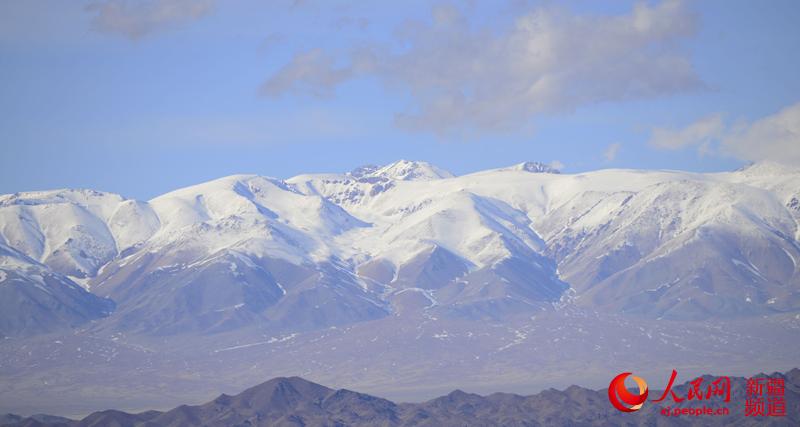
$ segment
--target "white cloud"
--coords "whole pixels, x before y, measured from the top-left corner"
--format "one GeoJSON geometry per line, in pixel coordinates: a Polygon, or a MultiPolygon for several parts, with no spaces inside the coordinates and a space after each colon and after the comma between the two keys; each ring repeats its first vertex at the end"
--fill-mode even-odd
{"type": "Polygon", "coordinates": [[[564,163],[558,160],[554,160],[548,165],[552,168],[559,171],[565,168],[566,166],[564,163]]]}
{"type": "Polygon", "coordinates": [[[440,132],[465,131],[499,131],[521,127],[537,114],[560,112],[595,103],[652,97],[703,88],[687,54],[676,48],[677,42],[692,35],[697,27],[693,16],[679,0],[666,0],[656,5],[638,4],[627,14],[612,16],[588,16],[572,14],[560,9],[540,8],[517,18],[511,27],[500,31],[473,27],[454,6],[434,8],[432,23],[409,23],[399,32],[398,49],[384,46],[374,48],[370,55],[350,55],[343,68],[332,67],[333,60],[318,51],[303,52],[266,81],[267,94],[275,95],[301,87],[313,93],[327,93],[335,85],[347,78],[362,74],[375,74],[391,87],[409,90],[414,102],[412,110],[397,115],[397,123],[403,127],[440,132]],[[308,60],[309,55],[317,57],[319,69],[312,72],[296,65],[308,60]]]}
{"type": "Polygon", "coordinates": [[[615,160],[619,151],[621,147],[621,143],[611,143],[606,149],[603,154],[605,159],[607,162],[611,162],[615,160]]]}
{"type": "Polygon", "coordinates": [[[261,93],[270,96],[276,96],[291,90],[307,91],[316,96],[328,96],[338,84],[350,78],[354,72],[351,66],[336,66],[336,58],[321,49],[315,49],[296,55],[292,60],[273,75],[261,86],[261,93]]]}
{"type": "Polygon", "coordinates": [[[87,11],[95,13],[92,22],[93,27],[100,32],[115,34],[119,34],[134,40],[155,32],[184,22],[196,20],[210,13],[214,5],[214,0],[107,0],[100,2],[95,2],[87,6],[87,11]]]}
{"type": "Polygon", "coordinates": [[[725,130],[725,125],[721,114],[713,114],[700,119],[684,128],[653,128],[649,143],[654,146],[666,149],[678,149],[690,146],[708,147],[708,145],[722,136],[725,130]]]}
{"type": "Polygon", "coordinates": [[[742,160],[755,161],[769,160],[787,164],[800,165],[800,103],[795,103],[774,114],[751,122],[741,121],[734,125],[727,125],[723,120],[722,114],[713,114],[703,118],[681,129],[656,128],[652,132],[649,144],[666,149],[680,149],[688,147],[696,147],[701,155],[711,153],[716,145],[720,154],[730,155],[742,160]]]}
{"type": "Polygon", "coordinates": [[[800,165],[800,102],[783,109],[775,114],[766,117],[751,123],[741,123],[735,126],[722,141],[722,150],[741,159],[753,161],[771,160],[787,164],[800,165]]]}

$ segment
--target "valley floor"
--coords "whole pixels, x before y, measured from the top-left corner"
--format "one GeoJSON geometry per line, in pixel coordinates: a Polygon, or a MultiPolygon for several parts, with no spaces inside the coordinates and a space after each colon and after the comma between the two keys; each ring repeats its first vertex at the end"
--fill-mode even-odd
{"type": "Polygon", "coordinates": [[[441,319],[423,312],[418,319],[398,316],[320,331],[280,335],[249,329],[227,334],[152,338],[119,334],[105,335],[86,330],[66,335],[47,335],[23,340],[5,339],[0,345],[0,413],[45,413],[74,417],[109,408],[125,410],[168,409],[184,403],[202,403],[222,393],[234,393],[277,376],[299,376],[328,386],[352,389],[399,401],[422,401],[456,389],[482,393],[501,391],[529,394],[551,387],[563,388],[571,384],[603,389],[618,372],[635,372],[662,388],[672,369],[677,369],[681,381],[706,373],[720,375],[751,375],[756,372],[785,371],[800,364],[800,316],[791,314],[726,321],[690,322],[642,319],[602,314],[572,306],[555,311],[502,322],[441,319]]]}

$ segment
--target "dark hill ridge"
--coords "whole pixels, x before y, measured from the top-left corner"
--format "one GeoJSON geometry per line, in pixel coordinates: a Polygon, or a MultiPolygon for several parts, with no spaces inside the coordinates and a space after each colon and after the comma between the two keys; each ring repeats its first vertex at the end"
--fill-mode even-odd
{"type": "MultiPolygon", "coordinates": [[[[727,406],[731,412],[730,416],[667,417],[660,414],[661,406],[649,402],[640,412],[625,414],[613,409],[607,399],[606,390],[592,390],[573,385],[563,391],[551,389],[529,396],[501,393],[482,396],[457,390],[447,395],[426,402],[397,404],[384,399],[343,389],[334,390],[298,377],[276,378],[232,396],[222,395],[210,402],[196,406],[183,405],[166,412],[150,411],[134,414],[113,410],[96,412],[79,421],[41,415],[25,418],[10,414],[0,417],[0,425],[9,426],[83,427],[106,426],[130,427],[227,426],[600,426],[615,425],[626,426],[649,425],[703,426],[796,425],[800,422],[800,369],[794,369],[784,374],[774,373],[768,376],[785,378],[786,417],[744,417],[746,378],[732,377],[732,397],[727,406]]],[[[719,406],[724,402],[712,399],[703,402],[685,400],[679,407],[719,406]]],[[[674,388],[679,396],[686,397],[688,382],[674,388]]],[[[651,389],[651,396],[660,396],[660,391],[651,389]]],[[[706,376],[705,381],[712,381],[716,377],[706,376]]]]}

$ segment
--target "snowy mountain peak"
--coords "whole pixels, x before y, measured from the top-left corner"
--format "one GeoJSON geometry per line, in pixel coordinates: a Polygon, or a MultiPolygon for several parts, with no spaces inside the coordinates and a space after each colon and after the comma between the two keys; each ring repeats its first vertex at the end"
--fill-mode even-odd
{"type": "Polygon", "coordinates": [[[0,195],[0,207],[17,206],[36,206],[66,204],[70,204],[78,206],[94,211],[104,211],[108,214],[113,213],[113,206],[125,200],[122,196],[116,194],[87,189],[60,189],[58,190],[35,191],[29,192],[20,192],[12,194],[0,195]]]}
{"type": "Polygon", "coordinates": [[[507,169],[512,170],[528,172],[533,173],[545,173],[560,174],[560,171],[549,164],[538,162],[532,162],[522,162],[507,169]]]}
{"type": "Polygon", "coordinates": [[[400,160],[381,167],[370,165],[362,166],[353,170],[348,174],[356,178],[370,178],[379,177],[403,181],[427,181],[454,177],[454,175],[448,171],[444,170],[424,161],[416,161],[400,160]]]}
{"type": "MultiPolygon", "coordinates": [[[[285,181],[256,175],[235,175],[180,189],[142,203],[106,193],[59,191],[0,196],[0,242],[62,276],[118,303],[115,323],[139,331],[196,331],[266,322],[276,328],[319,328],[418,310],[438,310],[467,318],[498,317],[531,311],[559,300],[569,286],[586,304],[621,313],[677,319],[751,315],[800,310],[796,295],[800,262],[798,232],[800,174],[774,175],[778,167],[761,164],[737,173],[700,174],[675,171],[608,170],[560,175],[552,165],[534,162],[457,177],[424,162],[400,161],[388,165],[363,167],[347,174],[300,175],[285,181]],[[772,175],[747,175],[759,170],[772,175]],[[317,306],[330,310],[320,316],[317,306]]],[[[0,264],[0,270],[10,278],[21,270],[0,264]]]]}
{"type": "Polygon", "coordinates": [[[375,165],[369,164],[371,165],[363,165],[356,168],[347,174],[358,179],[366,176],[370,176],[380,169],[380,167],[375,165]]]}
{"type": "Polygon", "coordinates": [[[800,174],[800,169],[782,163],[771,161],[759,161],[748,165],[737,170],[736,171],[748,176],[783,176],[800,174]]]}

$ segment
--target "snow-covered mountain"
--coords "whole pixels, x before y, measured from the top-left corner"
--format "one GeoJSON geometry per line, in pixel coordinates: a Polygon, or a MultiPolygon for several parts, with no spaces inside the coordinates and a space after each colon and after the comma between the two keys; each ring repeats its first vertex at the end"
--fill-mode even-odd
{"type": "Polygon", "coordinates": [[[63,330],[83,325],[93,320],[107,316],[113,311],[114,305],[112,301],[95,296],[64,276],[8,246],[0,243],[0,314],[0,337],[16,337],[63,330]]]}
{"type": "Polygon", "coordinates": [[[534,173],[550,173],[559,174],[561,171],[554,167],[549,164],[538,162],[524,162],[504,169],[505,170],[513,170],[529,172],[534,173]]]}
{"type": "MultiPolygon", "coordinates": [[[[227,330],[252,327],[290,331],[322,328],[413,312],[455,318],[500,320],[572,304],[651,318],[701,319],[796,311],[800,309],[800,230],[800,170],[763,162],[736,172],[700,174],[677,171],[606,170],[568,175],[534,162],[457,177],[425,162],[400,161],[383,167],[366,166],[344,174],[309,174],[282,180],[250,175],[231,176],[168,193],[147,202],[130,200],[117,195],[80,189],[0,195],[0,242],[68,281],[77,281],[96,295],[114,300],[118,308],[99,326],[116,330],[163,334],[227,330]]],[[[0,288],[18,268],[8,263],[0,265],[0,288]]]]}
{"type": "Polygon", "coordinates": [[[50,191],[19,193],[0,196],[0,242],[16,249],[28,256],[83,284],[89,278],[96,276],[100,268],[116,258],[132,251],[136,246],[151,237],[160,226],[158,218],[148,203],[125,199],[118,195],[90,190],[56,190],[50,191]]]}

